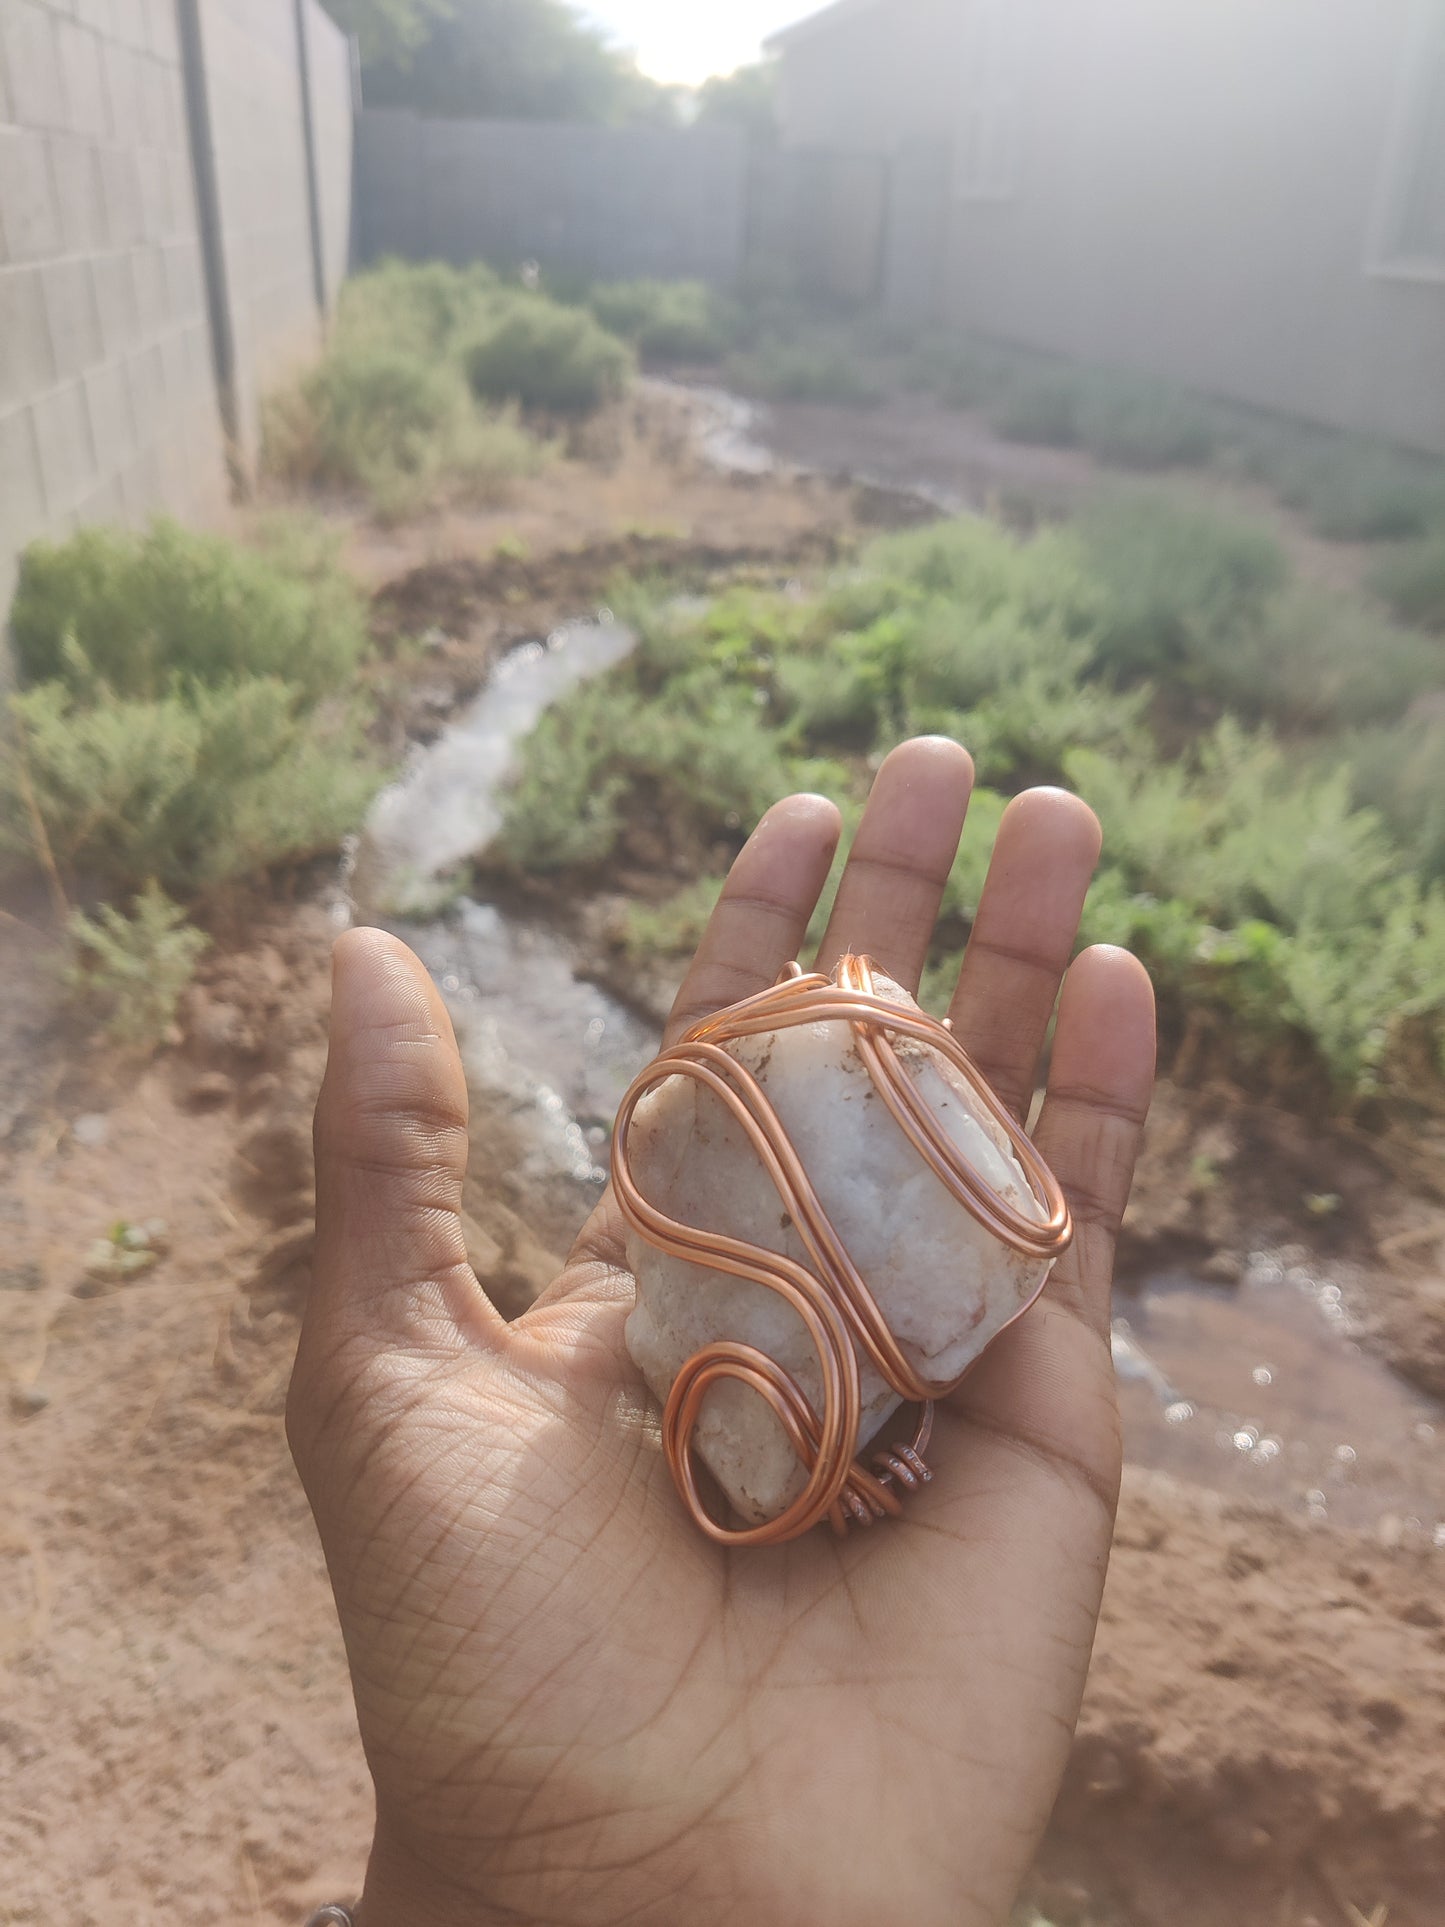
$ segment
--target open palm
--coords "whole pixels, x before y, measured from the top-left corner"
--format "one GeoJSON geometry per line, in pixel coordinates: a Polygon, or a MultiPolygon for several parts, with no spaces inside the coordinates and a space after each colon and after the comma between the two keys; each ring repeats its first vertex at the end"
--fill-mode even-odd
{"type": "MultiPolygon", "coordinates": [[[[1153,1074],[1152,1002],[1145,974],[1124,952],[1088,951],[1067,973],[1038,1141],[1071,1198],[1079,1235],[1043,1297],[941,1409],[931,1457],[937,1477],[896,1522],[837,1541],[825,1528],[783,1548],[726,1552],[694,1531],[665,1470],[656,1415],[622,1342],[632,1295],[615,1207],[604,1201],[555,1286],[510,1328],[488,1305],[467,1263],[459,1213],[466,1154],[466,1090],[448,1020],[423,969],[395,940],[367,931],[338,946],[330,1067],[318,1112],[318,1253],[289,1412],[292,1442],[325,1543],[379,1807],[363,1927],[519,1922],[971,1926],[1005,1917],[1048,1817],[1079,1707],[1108,1553],[1120,1455],[1107,1322],[1113,1248],[1153,1074]]],[[[1099,846],[1096,822],[1076,799],[1042,790],[1017,799],[1006,815],[952,1012],[957,1034],[1007,1101],[1025,1110],[1099,846]]],[[[916,988],[967,803],[972,766],[955,744],[925,739],[899,749],[882,767],[840,889],[820,961],[852,948],[916,988]]],[[[837,815],[821,798],[792,798],[771,812],[741,856],[680,997],[672,1030],[766,985],[796,954],[836,849],[837,815]]]]}

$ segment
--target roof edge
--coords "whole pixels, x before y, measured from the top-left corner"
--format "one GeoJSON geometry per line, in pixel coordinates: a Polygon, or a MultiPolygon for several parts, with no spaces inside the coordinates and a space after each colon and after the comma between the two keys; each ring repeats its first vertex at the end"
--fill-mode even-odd
{"type": "Polygon", "coordinates": [[[824,32],[849,17],[874,10],[883,0],[833,0],[833,4],[767,37],[763,44],[768,53],[782,52],[813,37],[817,33],[824,32]]]}

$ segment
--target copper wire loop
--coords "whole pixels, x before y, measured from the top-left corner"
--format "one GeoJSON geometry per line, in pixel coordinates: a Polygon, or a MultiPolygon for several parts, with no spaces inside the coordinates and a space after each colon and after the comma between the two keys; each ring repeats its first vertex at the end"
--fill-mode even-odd
{"type": "Polygon", "coordinates": [[[641,1238],[666,1254],[765,1286],[783,1298],[800,1318],[819,1357],[823,1385],[822,1412],[817,1413],[792,1376],[754,1346],[719,1340],[688,1359],[673,1384],[663,1415],[663,1444],[675,1482],[696,1523],[714,1541],[736,1547],[778,1544],[799,1537],[827,1518],[837,1532],[900,1513],[902,1496],[933,1477],[926,1460],[935,1402],[957,1384],[929,1384],[910,1365],[832,1224],[785,1129],[755,1076],[724,1047],[732,1041],[796,1026],[841,1020],[851,1025],[859,1055],[890,1114],[950,1195],[996,1238],[1019,1253],[1052,1263],[1069,1246],[1073,1227],[1061,1188],[1033,1146],[944,1023],[876,995],[872,962],[848,955],[831,978],[790,964],[776,985],[698,1024],[654,1061],[630,1087],[618,1114],[613,1147],[613,1180],[624,1219],[641,1238]],[[724,1234],[702,1231],[668,1217],[643,1196],[632,1174],[628,1149],[632,1123],[642,1099],[673,1076],[686,1076],[712,1093],[742,1129],[774,1184],[808,1254],[807,1265],[724,1234]],[[803,1491],[777,1518],[755,1526],[733,1528],[714,1519],[701,1498],[693,1455],[693,1435],[706,1394],[724,1378],[744,1384],[761,1396],[779,1419],[809,1475],[803,1491]],[[1005,1132],[1043,1217],[1023,1215],[969,1164],[920,1095],[894,1048],[900,1037],[924,1043],[962,1074],[981,1109],[1005,1132]],[[912,1441],[875,1453],[870,1467],[854,1457],[861,1421],[860,1349],[902,1401],[922,1408],[912,1441]]]}

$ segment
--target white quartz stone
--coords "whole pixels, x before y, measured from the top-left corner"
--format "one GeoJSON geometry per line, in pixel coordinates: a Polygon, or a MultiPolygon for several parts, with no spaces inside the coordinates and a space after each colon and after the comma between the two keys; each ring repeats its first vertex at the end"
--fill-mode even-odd
{"type": "MultiPolygon", "coordinates": [[[[948,1193],[887,1111],[857,1053],[849,1026],[838,1021],[786,1029],[734,1042],[727,1048],[758,1077],[800,1155],[820,1200],[911,1363],[933,1384],[955,1380],[1037,1293],[1049,1272],[1048,1261],[1016,1253],[993,1237],[948,1193]]],[[[743,1132],[718,1100],[691,1080],[676,1075],[648,1095],[636,1112],[631,1135],[632,1170],[644,1197],[674,1218],[808,1263],[803,1243],[743,1132]]],[[[660,1402],[687,1359],[721,1338],[747,1343],[768,1354],[791,1372],[817,1411],[823,1384],[816,1354],[796,1313],[768,1289],[663,1254],[632,1232],[627,1253],[638,1282],[638,1300],[627,1326],[628,1349],[660,1402]]],[[[777,1418],[758,1394],[735,1382],[721,1382],[708,1393],[696,1431],[696,1449],[744,1520],[755,1524],[776,1516],[804,1487],[804,1472],[777,1418]]],[[[964,1081],[937,1053],[905,1040],[898,1053],[924,1099],[971,1163],[1021,1214],[1043,1217],[1003,1132],[979,1110],[964,1081]]],[[[865,1359],[861,1443],[868,1444],[900,1404],[897,1396],[865,1359]]],[[[880,975],[879,993],[912,1006],[907,993],[880,975]]]]}

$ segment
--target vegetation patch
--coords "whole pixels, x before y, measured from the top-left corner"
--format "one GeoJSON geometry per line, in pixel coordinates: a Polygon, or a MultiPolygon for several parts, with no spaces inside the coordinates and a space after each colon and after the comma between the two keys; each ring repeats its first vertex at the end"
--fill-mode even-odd
{"type": "Polygon", "coordinates": [[[1437,633],[1445,632],[1445,524],[1436,533],[1421,541],[1410,543],[1381,559],[1371,573],[1370,585],[1400,619],[1437,633]]]}
{"type": "Polygon", "coordinates": [[[861,362],[851,347],[820,332],[796,339],[771,337],[729,357],[725,367],[728,381],[738,389],[767,399],[869,406],[882,400],[886,391],[882,379],[861,362]]]}
{"type": "Polygon", "coordinates": [[[125,896],[155,883],[184,901],[196,901],[225,884],[334,848],[360,818],[380,776],[365,743],[366,716],[350,688],[366,643],[364,608],[330,552],[307,529],[282,528],[259,553],[160,521],[144,536],[92,529],[61,545],[36,544],[25,556],[11,622],[24,685],[9,701],[7,754],[0,765],[0,860],[22,868],[38,864],[125,896]]]}
{"type": "Polygon", "coordinates": [[[474,396],[482,400],[510,402],[556,415],[586,415],[624,394],[635,372],[632,351],[586,311],[564,305],[540,294],[520,291],[498,300],[467,338],[462,351],[463,365],[474,396]]]}
{"type": "Polygon", "coordinates": [[[645,362],[663,365],[686,363],[711,363],[721,360],[733,344],[738,320],[732,307],[699,281],[642,280],[599,284],[590,290],[586,303],[604,328],[633,345],[645,362]]]}
{"type": "Polygon", "coordinates": [[[1282,1095],[1329,1083],[1342,1106],[1419,1087],[1422,1060],[1445,1096],[1445,898],[1438,881],[1445,822],[1427,776],[1438,746],[1406,712],[1443,679],[1431,641],[1340,600],[1328,622],[1267,537],[1216,514],[1125,499],[1024,543],[980,521],[944,523],[884,539],[854,567],[805,593],[735,588],[702,605],[645,589],[614,600],[641,637],[634,659],[560,705],[532,739],[504,830],[503,854],[522,869],[590,872],[614,859],[695,875],[674,901],[632,912],[625,939],[635,956],[688,950],[698,936],[730,853],[776,795],[789,788],[823,789],[856,821],[872,765],[894,743],[919,730],[947,730],[974,749],[982,782],[946,900],[929,981],[937,991],[952,971],[977,902],[994,831],[1008,795],[1036,780],[1064,782],[1089,798],[1105,821],[1105,861],[1086,916],[1086,937],[1131,944],[1154,971],[1173,1036],[1208,1041],[1212,1059],[1282,1095]],[[1386,779],[1409,765],[1417,776],[1395,793],[1386,779]],[[1359,728],[1367,684],[1375,720],[1359,728]]]}
{"type": "Polygon", "coordinates": [[[73,954],[65,973],[65,988],[72,1004],[121,1048],[152,1051],[164,1041],[176,1020],[179,1004],[210,939],[188,922],[184,912],[153,883],[136,896],[128,914],[110,905],[101,905],[94,917],[75,911],[68,924],[73,954]]]}
{"type": "MultiPolygon", "coordinates": [[[[528,400],[523,385],[493,396],[468,383],[469,350],[526,298],[483,266],[461,271],[436,262],[417,266],[391,262],[351,281],[344,289],[332,341],[322,360],[291,386],[268,399],[264,424],[264,459],[271,473],[295,486],[332,488],[362,493],[382,520],[395,520],[450,500],[491,502],[504,499],[515,481],[537,470],[546,456],[545,444],[522,424],[512,403],[528,400]]],[[[536,344],[543,372],[538,381],[556,381],[555,344],[536,344]]],[[[525,364],[525,348],[513,350],[525,364]]]]}

